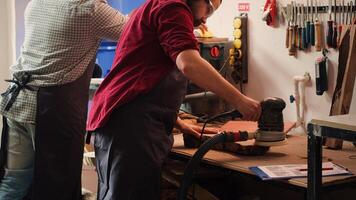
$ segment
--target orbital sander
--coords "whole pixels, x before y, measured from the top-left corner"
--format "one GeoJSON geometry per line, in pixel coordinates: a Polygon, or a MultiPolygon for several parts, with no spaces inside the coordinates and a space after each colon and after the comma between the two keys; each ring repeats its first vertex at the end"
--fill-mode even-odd
{"type": "MultiPolygon", "coordinates": [[[[258,121],[258,130],[255,132],[251,132],[243,131],[235,132],[223,131],[219,133],[227,136],[225,143],[243,141],[251,139],[255,139],[255,146],[266,147],[282,145],[286,144],[286,135],[284,132],[283,109],[287,106],[283,99],[273,97],[274,98],[267,98],[261,102],[261,106],[262,110],[261,115],[258,121]]],[[[200,141],[192,136],[187,134],[183,134],[185,147],[192,148],[197,148],[203,143],[212,137],[206,136],[201,135],[200,141]]],[[[212,117],[208,119],[206,119],[203,128],[203,133],[206,124],[217,119],[221,118],[242,118],[242,115],[236,110],[232,110],[212,117]]],[[[266,152],[269,148],[252,148],[255,150],[260,150],[257,152],[266,152]]],[[[217,144],[214,149],[222,150],[217,144]]],[[[261,154],[259,153],[252,153],[255,154],[261,154]]]]}
{"type": "Polygon", "coordinates": [[[254,135],[255,141],[255,145],[260,146],[275,146],[282,145],[286,144],[286,135],[284,132],[284,127],[283,114],[282,112],[286,106],[286,104],[283,99],[277,98],[268,98],[261,102],[262,113],[258,121],[258,129],[254,135]]]}

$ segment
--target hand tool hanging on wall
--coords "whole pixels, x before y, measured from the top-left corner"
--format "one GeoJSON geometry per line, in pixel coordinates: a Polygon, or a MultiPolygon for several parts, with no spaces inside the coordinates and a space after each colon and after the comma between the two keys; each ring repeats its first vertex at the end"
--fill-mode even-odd
{"type": "Polygon", "coordinates": [[[294,3],[295,2],[291,2],[290,8],[291,18],[291,25],[289,29],[289,54],[290,56],[294,56],[296,55],[295,38],[295,29],[294,27],[296,26],[295,21],[294,3]]]}
{"type": "Polygon", "coordinates": [[[308,39],[307,33],[308,35],[307,31],[306,24],[307,23],[305,19],[304,4],[301,4],[302,20],[301,24],[302,26],[302,46],[304,50],[308,48],[308,41],[307,37],[308,39]]]}
{"type": "Polygon", "coordinates": [[[298,11],[297,7],[298,7],[296,2],[294,2],[293,11],[294,9],[294,20],[295,18],[293,33],[294,31],[294,43],[296,50],[298,47],[299,38],[298,31],[298,11]]]}
{"type": "Polygon", "coordinates": [[[303,22],[302,21],[301,8],[301,4],[297,4],[297,10],[298,26],[298,41],[297,48],[298,46],[299,50],[303,50],[303,43],[302,30],[302,26],[303,22]]]}
{"type": "Polygon", "coordinates": [[[317,59],[315,63],[315,75],[316,89],[316,93],[317,95],[321,95],[326,91],[328,90],[328,69],[329,63],[327,55],[328,51],[327,49],[323,49],[322,54],[322,56],[318,58],[317,59]]]}
{"type": "Polygon", "coordinates": [[[310,32],[310,43],[313,47],[315,44],[315,32],[314,17],[314,11],[313,0],[311,0],[311,8],[310,6],[311,12],[311,17],[310,32]]]}
{"type": "Polygon", "coordinates": [[[340,21],[339,23],[338,30],[338,34],[337,45],[338,43],[337,47],[338,46],[340,45],[340,41],[342,30],[342,26],[344,23],[344,0],[342,0],[342,4],[341,1],[339,6],[340,8],[340,12],[339,16],[340,16],[339,20],[340,21]]]}
{"type": "Polygon", "coordinates": [[[295,11],[297,20],[296,25],[297,23],[296,32],[296,36],[295,41],[296,39],[296,43],[295,45],[297,49],[300,49],[300,35],[301,37],[300,33],[301,29],[299,18],[300,20],[299,6],[300,5],[296,3],[295,6],[295,11]]]}
{"type": "Polygon", "coordinates": [[[338,31],[337,26],[337,17],[336,12],[337,14],[336,6],[337,8],[336,0],[334,0],[334,17],[333,30],[332,43],[332,47],[336,49],[338,45],[337,44],[338,31]]]}
{"type": "Polygon", "coordinates": [[[327,32],[327,44],[329,48],[333,47],[333,40],[334,22],[332,20],[332,0],[329,0],[329,4],[328,11],[329,18],[327,22],[328,27],[327,32]]]}
{"type": "Polygon", "coordinates": [[[265,23],[270,26],[274,26],[275,24],[277,13],[277,7],[276,0],[267,0],[264,6],[264,10],[262,20],[267,22],[265,23]]]}
{"type": "Polygon", "coordinates": [[[350,1],[349,6],[349,13],[348,16],[349,14],[348,20],[349,18],[349,24],[352,25],[353,21],[353,3],[354,2],[350,1]]]}
{"type": "Polygon", "coordinates": [[[290,37],[291,21],[291,5],[289,4],[287,4],[286,11],[286,19],[287,23],[286,34],[285,42],[286,48],[288,48],[289,50],[290,46],[290,37]]]}
{"type": "Polygon", "coordinates": [[[319,17],[320,17],[318,13],[318,5],[316,0],[315,2],[315,7],[316,13],[315,22],[314,27],[315,25],[315,47],[316,51],[321,51],[322,47],[322,33],[323,29],[322,24],[319,17]]]}
{"type": "Polygon", "coordinates": [[[345,25],[347,25],[351,24],[349,19],[350,17],[349,18],[350,12],[350,3],[347,3],[346,12],[346,16],[345,25]]]}
{"type": "Polygon", "coordinates": [[[352,24],[353,23],[355,19],[354,15],[355,11],[354,8],[354,4],[351,0],[350,2],[351,11],[350,16],[350,24],[352,24]]]}
{"type": "Polygon", "coordinates": [[[356,24],[356,4],[356,0],[355,1],[355,2],[351,2],[350,4],[352,5],[352,9],[350,10],[352,10],[351,15],[351,24],[356,24]]]}
{"type": "Polygon", "coordinates": [[[307,0],[307,4],[306,11],[307,15],[306,26],[306,40],[307,48],[308,48],[310,44],[310,39],[311,41],[310,37],[311,33],[310,34],[311,28],[311,26],[309,18],[309,8],[310,10],[309,0],[307,0]]]}

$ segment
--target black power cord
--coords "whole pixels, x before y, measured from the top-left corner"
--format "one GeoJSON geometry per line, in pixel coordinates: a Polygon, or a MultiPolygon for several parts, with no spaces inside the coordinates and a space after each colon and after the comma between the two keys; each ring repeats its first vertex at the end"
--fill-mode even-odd
{"type": "MultiPolygon", "coordinates": [[[[230,119],[242,118],[242,114],[238,111],[236,110],[232,110],[219,114],[215,115],[211,117],[206,120],[204,120],[204,124],[202,130],[201,129],[200,142],[202,143],[197,151],[188,163],[183,175],[182,181],[178,192],[178,198],[179,200],[183,200],[187,199],[188,191],[197,168],[203,156],[215,145],[219,143],[233,142],[235,138],[230,134],[223,132],[211,138],[203,143],[203,134],[207,123],[211,122],[218,119],[225,118],[232,118],[230,119]]],[[[193,193],[194,195],[195,188],[193,188],[193,193]]],[[[193,194],[193,200],[194,198],[195,194],[194,196],[193,194]]]]}
{"type": "Polygon", "coordinates": [[[211,117],[206,120],[204,120],[204,123],[201,132],[200,136],[200,140],[201,144],[203,140],[203,136],[206,125],[211,122],[218,119],[225,118],[231,118],[232,120],[238,118],[242,118],[242,114],[237,110],[233,110],[218,114],[211,117]]]}

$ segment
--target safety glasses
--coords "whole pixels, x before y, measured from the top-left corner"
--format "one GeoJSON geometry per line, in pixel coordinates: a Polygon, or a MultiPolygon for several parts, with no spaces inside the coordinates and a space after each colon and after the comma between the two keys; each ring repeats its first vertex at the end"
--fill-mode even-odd
{"type": "Polygon", "coordinates": [[[209,17],[214,13],[215,9],[214,5],[212,4],[211,0],[206,0],[204,1],[208,4],[208,8],[207,17],[209,17]]]}

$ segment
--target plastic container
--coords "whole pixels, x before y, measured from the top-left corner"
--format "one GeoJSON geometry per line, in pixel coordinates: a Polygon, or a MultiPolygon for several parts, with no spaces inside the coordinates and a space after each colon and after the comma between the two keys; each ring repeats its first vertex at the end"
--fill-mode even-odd
{"type": "MultiPolygon", "coordinates": [[[[112,66],[113,61],[115,54],[116,47],[117,43],[116,42],[106,41],[104,40],[101,44],[98,50],[96,58],[96,62],[102,69],[102,77],[105,77],[109,72],[112,66]]],[[[118,10],[122,13],[125,14],[129,14],[132,10],[136,8],[145,2],[147,0],[108,0],[109,5],[118,10]]]]}
{"type": "Polygon", "coordinates": [[[147,0],[108,0],[109,5],[110,5],[120,11],[121,13],[125,14],[129,14],[132,10],[136,8],[145,2],[147,0]]]}
{"type": "Polygon", "coordinates": [[[102,77],[104,77],[107,75],[111,68],[115,54],[116,46],[116,42],[104,41],[103,41],[100,46],[97,53],[96,58],[96,62],[102,69],[102,77]]]}

